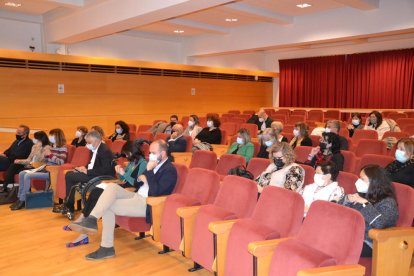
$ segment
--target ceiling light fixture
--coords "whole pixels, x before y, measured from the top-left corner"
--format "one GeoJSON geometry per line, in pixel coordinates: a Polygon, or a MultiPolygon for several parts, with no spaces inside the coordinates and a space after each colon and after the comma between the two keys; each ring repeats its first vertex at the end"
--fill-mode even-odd
{"type": "Polygon", "coordinates": [[[174,30],[174,33],[178,33],[179,34],[184,33],[184,30],[174,30]]]}
{"type": "Polygon", "coordinates": [[[307,3],[303,3],[301,4],[300,4],[295,5],[299,8],[307,8],[313,6],[307,3]]]}
{"type": "Polygon", "coordinates": [[[236,18],[226,18],[225,21],[228,22],[236,22],[239,20],[236,18]]]}
{"type": "Polygon", "coordinates": [[[6,1],[5,6],[6,6],[18,8],[19,7],[22,5],[21,3],[7,2],[6,1]]]}

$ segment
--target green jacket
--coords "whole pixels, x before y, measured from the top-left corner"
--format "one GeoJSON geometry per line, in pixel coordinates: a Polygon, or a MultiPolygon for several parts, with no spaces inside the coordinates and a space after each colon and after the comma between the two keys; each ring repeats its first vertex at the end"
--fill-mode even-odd
{"type": "MultiPolygon", "coordinates": [[[[238,149],[237,154],[238,155],[244,156],[246,160],[246,163],[250,161],[254,154],[254,145],[250,142],[242,146],[238,149]]],[[[237,141],[230,146],[230,147],[227,152],[227,154],[230,154],[236,150],[238,146],[237,141]]]]}

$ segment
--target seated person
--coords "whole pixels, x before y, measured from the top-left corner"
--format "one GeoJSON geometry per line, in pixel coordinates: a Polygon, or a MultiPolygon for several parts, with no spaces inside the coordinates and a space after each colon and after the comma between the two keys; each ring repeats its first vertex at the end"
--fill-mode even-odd
{"type": "Polygon", "coordinates": [[[91,129],[91,131],[96,131],[100,134],[102,138],[106,136],[105,135],[103,128],[102,130],[102,127],[98,126],[92,126],[91,129]]]}
{"type": "Polygon", "coordinates": [[[113,141],[118,140],[124,140],[128,141],[129,139],[129,128],[128,124],[123,121],[119,121],[115,122],[115,132],[110,136],[107,138],[113,141]]]}
{"type": "Polygon", "coordinates": [[[102,218],[102,236],[100,249],[85,256],[87,260],[97,260],[114,257],[115,251],[113,246],[115,222],[115,215],[135,217],[150,217],[150,210],[147,206],[146,199],[149,196],[159,196],[168,195],[172,193],[176,184],[177,178],[177,172],[172,163],[168,160],[167,149],[168,146],[166,142],[161,140],[157,140],[150,144],[150,155],[146,170],[138,179],[140,186],[137,192],[131,192],[124,189],[117,185],[108,184],[89,216],[80,222],[73,223],[69,226],[72,230],[83,233],[96,233],[98,228],[97,223],[98,218],[102,218]]]}
{"type": "Polygon", "coordinates": [[[211,144],[220,144],[222,138],[221,134],[221,130],[219,129],[220,123],[220,122],[219,118],[214,115],[212,116],[207,117],[207,127],[202,129],[202,130],[196,137],[193,144],[193,150],[196,150],[200,149],[205,150],[210,150],[211,148],[211,144]]]}
{"type": "Polygon", "coordinates": [[[336,180],[339,174],[339,171],[334,163],[330,161],[319,164],[316,168],[314,176],[314,183],[305,186],[303,190],[300,191],[304,200],[305,204],[305,216],[313,201],[318,200],[330,201],[339,202],[343,198],[344,194],[344,189],[337,184],[336,180]]]}
{"type": "Polygon", "coordinates": [[[332,133],[326,133],[326,132],[322,134],[319,146],[312,149],[305,164],[309,165],[315,168],[320,164],[324,162],[331,161],[336,164],[339,171],[343,170],[344,161],[344,157],[340,151],[340,144],[339,135],[332,133]]]}
{"type": "Polygon", "coordinates": [[[171,134],[173,126],[178,123],[178,116],[176,115],[171,115],[170,118],[170,122],[168,123],[162,121],[158,122],[151,127],[148,131],[149,132],[153,133],[154,136],[159,133],[164,133],[171,134]]]}
{"type": "Polygon", "coordinates": [[[244,157],[246,161],[246,163],[250,161],[254,154],[254,146],[251,142],[251,138],[248,130],[244,128],[241,128],[237,133],[237,138],[236,142],[232,144],[226,153],[229,154],[235,154],[240,155],[244,157]]]}
{"type": "MultiPolygon", "coordinates": [[[[108,175],[113,176],[115,175],[114,164],[113,165],[114,156],[111,150],[102,141],[102,137],[98,131],[90,131],[85,137],[87,143],[86,147],[93,152],[90,162],[87,167],[76,167],[74,171],[70,171],[65,175],[66,187],[66,197],[65,208],[62,212],[66,214],[71,221],[74,217],[75,192],[71,189],[78,183],[85,183],[94,178],[94,177],[108,175]]],[[[59,210],[55,211],[59,213],[59,210]]]]}
{"type": "Polygon", "coordinates": [[[354,133],[355,129],[364,129],[364,125],[362,122],[362,118],[360,114],[361,113],[352,113],[351,116],[352,119],[351,124],[348,125],[349,138],[350,137],[352,137],[354,133]]]}
{"type": "Polygon", "coordinates": [[[385,170],[377,165],[367,165],[360,171],[360,177],[356,183],[355,183],[358,193],[346,195],[339,203],[356,210],[361,213],[364,218],[366,227],[365,230],[365,236],[362,250],[361,257],[372,257],[372,249],[373,243],[368,234],[369,230],[374,229],[383,229],[396,226],[399,214],[394,188],[385,170]]]}
{"type": "Polygon", "coordinates": [[[414,142],[413,138],[402,138],[397,143],[397,149],[395,155],[396,160],[387,165],[385,169],[388,173],[392,181],[408,185],[414,188],[414,142]]]}
{"type": "Polygon", "coordinates": [[[325,132],[330,132],[334,133],[338,135],[340,140],[340,149],[343,150],[347,150],[349,149],[348,140],[344,137],[339,135],[341,125],[339,120],[328,120],[326,124],[326,128],[325,132]]]}
{"type": "MultiPolygon", "coordinates": [[[[47,147],[43,152],[44,156],[44,160],[47,165],[61,165],[65,163],[67,158],[67,149],[66,140],[63,131],[60,129],[52,129],[49,133],[49,140],[53,147],[47,147]]],[[[32,179],[42,179],[49,181],[50,176],[49,172],[37,172],[29,173],[24,170],[19,173],[19,183],[18,200],[10,206],[12,211],[19,210],[25,207],[26,194],[30,191],[32,179]]]]}
{"type": "MultiPolygon", "coordinates": [[[[115,166],[115,170],[117,173],[118,179],[123,182],[118,184],[123,188],[135,190],[135,186],[137,177],[141,175],[146,169],[147,165],[142,147],[145,142],[141,139],[133,141],[128,141],[123,147],[121,151],[121,156],[126,156],[128,161],[128,165],[124,168],[120,165],[115,166]]],[[[90,193],[81,214],[75,222],[81,222],[84,218],[88,216],[95,206],[104,189],[100,187],[95,187],[90,193]]],[[[66,244],[66,247],[75,247],[80,245],[89,243],[89,239],[87,234],[82,234],[71,242],[66,244]]],[[[71,231],[70,226],[65,226],[62,228],[66,231],[71,231]]],[[[113,183],[112,185],[118,185],[113,183]]]]}
{"type": "Polygon", "coordinates": [[[17,164],[21,164],[25,166],[25,170],[27,168],[32,168],[31,164],[32,162],[36,162],[40,163],[45,162],[45,152],[50,152],[51,149],[49,140],[47,134],[43,131],[39,131],[34,133],[34,137],[32,140],[34,145],[32,147],[30,154],[27,159],[15,159],[14,163],[17,164]]]}
{"type": "Polygon", "coordinates": [[[280,142],[288,142],[288,141],[287,137],[284,136],[280,133],[283,131],[283,127],[284,127],[282,122],[278,121],[273,121],[271,124],[271,128],[273,131],[277,141],[280,142]]]}
{"type": "Polygon", "coordinates": [[[294,136],[291,141],[290,144],[293,150],[296,146],[312,146],[312,141],[309,137],[308,132],[308,126],[303,122],[297,122],[295,125],[293,132],[294,136]]]}
{"type": "Polygon", "coordinates": [[[365,124],[364,129],[372,130],[376,130],[378,133],[378,139],[381,140],[384,133],[391,130],[391,129],[388,123],[384,120],[383,119],[381,114],[377,111],[372,111],[367,119],[365,124]]]}
{"type": "Polygon", "coordinates": [[[258,154],[257,157],[262,158],[269,158],[269,151],[272,145],[273,145],[278,142],[277,141],[276,139],[274,130],[270,128],[267,128],[262,134],[260,138],[259,139],[260,145],[260,149],[258,154]]]}
{"type": "Polygon", "coordinates": [[[303,185],[305,173],[304,169],[299,165],[295,163],[296,156],[292,148],[285,142],[275,144],[271,147],[269,157],[273,162],[267,167],[265,171],[260,174],[256,179],[258,186],[259,194],[265,188],[270,185],[271,186],[283,187],[295,191],[299,191],[303,185]]]}
{"type": "Polygon", "coordinates": [[[196,137],[200,132],[201,132],[202,128],[199,124],[200,124],[199,119],[197,115],[190,115],[189,117],[188,126],[185,130],[183,135],[187,136],[191,136],[194,141],[196,137]]]}
{"type": "Polygon", "coordinates": [[[86,142],[85,138],[84,138],[88,131],[88,129],[84,126],[79,126],[75,134],[75,138],[72,140],[71,145],[74,145],[75,147],[86,146],[86,142]]]}
{"type": "Polygon", "coordinates": [[[33,144],[32,140],[28,137],[30,130],[28,126],[24,125],[20,125],[16,130],[16,139],[6,151],[2,154],[0,154],[0,171],[5,171],[5,177],[4,181],[3,186],[0,192],[8,192],[7,188],[8,184],[14,183],[14,175],[18,173],[24,169],[24,165],[13,163],[17,159],[26,159],[30,154],[33,144]]]}
{"type": "Polygon", "coordinates": [[[267,114],[262,107],[256,114],[252,115],[252,117],[248,119],[247,123],[249,123],[256,124],[258,128],[258,133],[261,134],[266,128],[270,128],[271,126],[272,120],[267,114]]]}
{"type": "Polygon", "coordinates": [[[168,141],[168,156],[171,156],[172,151],[173,152],[185,152],[186,150],[187,145],[187,141],[183,135],[183,130],[184,132],[183,126],[180,124],[175,124],[172,129],[172,133],[168,141]]]}

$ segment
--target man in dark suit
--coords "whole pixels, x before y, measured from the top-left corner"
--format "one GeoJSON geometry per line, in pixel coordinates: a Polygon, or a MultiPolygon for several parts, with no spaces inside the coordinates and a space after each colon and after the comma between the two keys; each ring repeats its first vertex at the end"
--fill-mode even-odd
{"type": "Polygon", "coordinates": [[[98,229],[97,224],[97,220],[101,217],[103,226],[101,244],[100,249],[85,256],[87,260],[96,260],[110,258],[115,256],[115,251],[113,245],[115,221],[115,215],[135,217],[145,217],[149,215],[150,211],[146,203],[147,196],[159,196],[168,195],[172,193],[176,184],[177,178],[177,172],[175,168],[168,158],[167,153],[168,146],[166,142],[162,140],[157,140],[150,144],[150,154],[147,169],[143,174],[138,177],[139,188],[136,193],[125,190],[116,184],[104,184],[104,191],[89,216],[81,222],[76,222],[69,225],[72,230],[83,233],[96,233],[98,229]]]}
{"type": "Polygon", "coordinates": [[[173,152],[185,152],[187,145],[187,141],[184,137],[183,135],[184,129],[182,125],[180,124],[175,124],[172,129],[172,133],[169,140],[168,141],[168,156],[171,156],[172,151],[173,152]]]}
{"type": "Polygon", "coordinates": [[[28,126],[24,125],[20,125],[16,130],[16,139],[8,149],[3,153],[5,154],[0,154],[0,171],[6,171],[6,173],[3,185],[1,192],[7,192],[7,185],[14,182],[14,175],[18,173],[24,169],[24,165],[20,164],[14,164],[15,159],[26,159],[30,154],[33,144],[32,140],[28,137],[30,130],[28,126]]]}
{"type": "Polygon", "coordinates": [[[73,171],[67,173],[65,177],[66,183],[66,202],[67,214],[69,219],[73,219],[74,215],[74,204],[75,194],[73,191],[71,192],[72,187],[79,183],[83,183],[87,182],[95,177],[100,176],[108,175],[115,176],[115,171],[113,162],[114,158],[114,155],[107,145],[102,142],[102,137],[100,133],[96,131],[91,131],[84,137],[87,143],[86,147],[92,151],[92,155],[91,160],[87,167],[78,167],[73,171]]]}
{"type": "Polygon", "coordinates": [[[270,128],[273,121],[272,120],[267,114],[264,110],[265,109],[260,109],[256,114],[252,115],[252,117],[246,122],[248,123],[252,123],[257,125],[258,129],[258,134],[261,134],[266,128],[270,128]]]}

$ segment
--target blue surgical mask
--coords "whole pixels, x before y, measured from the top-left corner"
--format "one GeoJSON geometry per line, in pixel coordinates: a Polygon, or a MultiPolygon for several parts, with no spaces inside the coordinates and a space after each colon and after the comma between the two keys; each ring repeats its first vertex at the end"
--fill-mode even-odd
{"type": "Polygon", "coordinates": [[[88,143],[87,145],[86,143],[86,147],[90,150],[93,151],[91,150],[95,150],[94,149],[93,145],[88,143]]]}
{"type": "Polygon", "coordinates": [[[265,147],[269,147],[273,145],[273,142],[271,141],[265,141],[265,143],[263,143],[267,146],[265,147]]]}
{"type": "Polygon", "coordinates": [[[403,163],[407,162],[408,158],[405,154],[405,152],[401,150],[397,149],[395,153],[395,157],[398,162],[403,163]]]}
{"type": "Polygon", "coordinates": [[[116,133],[118,134],[122,134],[123,130],[120,128],[116,128],[116,133]]]}
{"type": "Polygon", "coordinates": [[[152,153],[150,153],[149,156],[149,161],[157,161],[158,163],[158,158],[156,154],[152,153]]]}
{"type": "Polygon", "coordinates": [[[211,128],[215,126],[214,125],[213,121],[207,121],[207,127],[211,128]]]}
{"type": "Polygon", "coordinates": [[[358,126],[360,123],[360,121],[358,119],[354,119],[353,121],[352,119],[352,123],[354,126],[358,126]]]}
{"type": "Polygon", "coordinates": [[[237,144],[241,145],[244,144],[243,141],[243,139],[239,137],[238,136],[236,140],[237,144]]]}
{"type": "Polygon", "coordinates": [[[56,143],[55,136],[49,136],[49,139],[50,143],[55,144],[56,143]]]}

